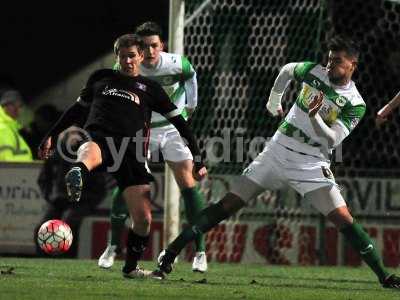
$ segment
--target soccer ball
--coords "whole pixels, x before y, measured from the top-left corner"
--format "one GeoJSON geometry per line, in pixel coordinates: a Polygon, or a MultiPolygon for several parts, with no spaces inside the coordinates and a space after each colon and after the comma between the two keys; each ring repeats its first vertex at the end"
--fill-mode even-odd
{"type": "Polygon", "coordinates": [[[38,235],[37,240],[38,244],[43,251],[48,254],[55,255],[59,254],[64,253],[69,249],[72,243],[73,239],[72,231],[68,224],[60,220],[55,219],[49,220],[42,224],[38,231],[38,235]]]}

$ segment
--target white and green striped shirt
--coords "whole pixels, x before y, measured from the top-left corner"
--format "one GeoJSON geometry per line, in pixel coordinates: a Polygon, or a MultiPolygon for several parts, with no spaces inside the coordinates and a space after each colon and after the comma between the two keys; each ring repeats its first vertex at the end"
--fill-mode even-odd
{"type": "MultiPolygon", "coordinates": [[[[171,100],[178,108],[185,119],[187,118],[186,108],[194,109],[197,105],[197,83],[195,71],[187,58],[181,55],[163,52],[161,52],[159,63],[153,68],[148,68],[141,64],[140,69],[140,74],[157,82],[162,86],[171,99],[171,100]]],[[[172,126],[163,116],[157,113],[153,112],[151,121],[152,127],[157,127],[172,126]]]]}
{"type": "Polygon", "coordinates": [[[329,127],[335,126],[343,130],[343,135],[348,136],[362,118],[366,109],[366,105],[356,87],[354,82],[350,81],[346,86],[337,86],[330,83],[327,74],[326,68],[318,64],[309,62],[303,62],[301,63],[291,64],[289,80],[294,79],[302,83],[302,89],[295,102],[289,112],[273,137],[273,141],[297,151],[327,159],[326,153],[331,153],[332,149],[329,149],[326,141],[324,141],[315,133],[308,115],[308,104],[321,90],[324,95],[323,104],[319,112],[320,116],[329,127]]]}

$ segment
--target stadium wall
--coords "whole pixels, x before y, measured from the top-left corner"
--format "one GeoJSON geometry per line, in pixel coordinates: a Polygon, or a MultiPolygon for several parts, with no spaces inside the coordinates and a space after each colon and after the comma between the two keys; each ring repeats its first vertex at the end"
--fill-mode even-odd
{"type": "MultiPolygon", "coordinates": [[[[359,257],[346,244],[339,233],[329,224],[321,223],[321,218],[311,207],[294,192],[282,190],[273,194],[267,191],[252,201],[241,213],[211,231],[207,236],[207,248],[210,261],[225,262],[241,262],[271,264],[304,265],[315,265],[322,264],[320,257],[323,251],[324,265],[349,265],[356,266],[361,264],[359,257]],[[319,249],[321,237],[325,240],[323,249],[319,249]]],[[[33,229],[41,219],[46,206],[36,181],[42,163],[21,164],[13,163],[0,163],[0,255],[33,255],[35,250],[33,238],[33,229]]],[[[356,178],[338,178],[338,182],[343,188],[343,192],[354,215],[366,228],[381,250],[386,265],[396,267],[400,264],[400,227],[397,221],[400,215],[400,180],[396,179],[355,177],[356,178]]],[[[79,258],[97,258],[105,248],[109,231],[109,215],[110,199],[108,198],[99,207],[96,215],[85,218],[80,230],[79,249],[79,258]]],[[[145,255],[145,259],[153,260],[162,248],[163,173],[158,171],[155,175],[156,181],[152,188],[152,201],[154,216],[150,246],[145,255]]],[[[220,175],[213,175],[202,183],[202,189],[209,203],[216,201],[229,189],[234,176],[220,175]]],[[[189,261],[194,254],[190,245],[181,256],[189,261]]]]}

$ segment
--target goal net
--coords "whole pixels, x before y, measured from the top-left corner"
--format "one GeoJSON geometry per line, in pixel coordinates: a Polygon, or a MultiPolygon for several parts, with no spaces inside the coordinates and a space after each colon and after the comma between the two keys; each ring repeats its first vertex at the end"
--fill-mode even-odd
{"type": "MultiPolygon", "coordinates": [[[[184,44],[185,54],[196,68],[199,88],[199,105],[191,124],[207,159],[211,177],[201,185],[209,203],[219,200],[230,187],[233,177],[238,174],[252,161],[268,139],[275,132],[280,120],[267,115],[265,107],[267,97],[280,68],[288,62],[308,61],[325,62],[327,41],[334,34],[344,34],[358,41],[362,50],[359,67],[353,78],[367,105],[367,114],[352,135],[337,152],[334,170],[339,184],[343,187],[343,193],[355,217],[366,227],[382,250],[387,265],[395,266],[399,265],[400,233],[396,220],[400,213],[400,196],[398,144],[400,137],[400,119],[397,113],[388,125],[381,129],[374,127],[374,114],[397,93],[400,73],[400,4],[396,1],[372,0],[268,0],[187,0],[185,10],[185,31],[184,44]]],[[[255,199],[236,216],[211,231],[207,236],[207,252],[210,260],[224,262],[258,262],[274,264],[345,264],[356,265],[360,264],[359,258],[350,250],[336,230],[292,191],[283,190],[276,192],[267,191],[255,199]]],[[[292,84],[286,94],[284,105],[286,113],[294,100],[298,86],[292,84]]],[[[187,260],[193,256],[193,249],[189,246],[186,253],[187,260]]]]}

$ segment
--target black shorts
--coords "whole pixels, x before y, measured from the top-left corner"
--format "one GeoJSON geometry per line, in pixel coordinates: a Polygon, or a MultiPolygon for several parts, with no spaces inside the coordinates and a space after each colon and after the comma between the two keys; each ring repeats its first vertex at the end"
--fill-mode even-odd
{"type": "Polygon", "coordinates": [[[129,186],[149,184],[150,182],[154,180],[153,176],[149,173],[146,167],[145,160],[142,155],[138,158],[135,152],[137,146],[131,141],[130,141],[127,149],[121,157],[117,157],[116,161],[112,154],[109,146],[105,137],[112,137],[117,152],[120,152],[122,138],[119,138],[100,129],[87,129],[91,140],[97,144],[100,148],[102,157],[102,164],[99,168],[99,170],[104,170],[113,175],[121,191],[122,191],[129,186]]]}

